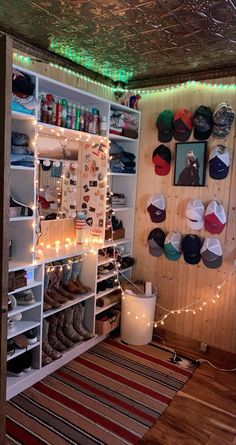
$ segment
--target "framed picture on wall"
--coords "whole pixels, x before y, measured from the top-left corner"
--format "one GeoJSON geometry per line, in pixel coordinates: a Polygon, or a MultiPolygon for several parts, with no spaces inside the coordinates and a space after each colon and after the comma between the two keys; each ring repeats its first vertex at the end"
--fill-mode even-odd
{"type": "Polygon", "coordinates": [[[192,187],[205,186],[206,159],[207,153],[207,142],[195,141],[197,142],[176,143],[175,169],[174,180],[174,186],[188,186],[192,187]]]}

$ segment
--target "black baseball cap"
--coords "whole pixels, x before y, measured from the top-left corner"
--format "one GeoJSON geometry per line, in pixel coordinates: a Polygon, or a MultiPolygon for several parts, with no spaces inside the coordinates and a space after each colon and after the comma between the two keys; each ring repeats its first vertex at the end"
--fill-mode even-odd
{"type": "Polygon", "coordinates": [[[212,132],[213,124],[213,114],[212,110],[208,107],[201,105],[196,110],[194,114],[194,138],[198,140],[205,140],[209,138],[212,132]]]}
{"type": "Polygon", "coordinates": [[[158,138],[160,142],[170,142],[173,136],[174,129],[173,120],[174,116],[174,112],[170,110],[163,110],[159,115],[156,122],[156,126],[158,130],[158,138]]]}
{"type": "Polygon", "coordinates": [[[200,254],[201,246],[201,242],[200,238],[196,235],[192,234],[187,234],[184,238],[182,242],[182,247],[184,258],[185,261],[189,264],[197,264],[200,262],[201,258],[201,252],[200,254]]]}

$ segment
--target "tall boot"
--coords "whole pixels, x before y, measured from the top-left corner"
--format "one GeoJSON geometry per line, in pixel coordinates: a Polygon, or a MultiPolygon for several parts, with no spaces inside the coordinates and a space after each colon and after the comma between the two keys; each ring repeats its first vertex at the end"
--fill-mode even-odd
{"type": "Polygon", "coordinates": [[[48,290],[44,291],[44,301],[46,304],[51,306],[51,308],[57,308],[61,307],[61,304],[49,296],[48,292],[46,291],[48,290]]]}
{"type": "Polygon", "coordinates": [[[85,310],[84,306],[80,303],[78,303],[78,304],[74,306],[73,319],[73,324],[74,328],[79,334],[83,336],[85,340],[91,339],[95,336],[85,328],[83,324],[84,314],[85,310]]]}
{"type": "Polygon", "coordinates": [[[79,257],[75,257],[72,265],[72,269],[71,278],[73,282],[78,288],[81,294],[89,291],[91,291],[91,288],[86,286],[80,281],[79,276],[81,272],[82,262],[79,257]]]}
{"type": "Polygon", "coordinates": [[[57,261],[53,263],[56,266],[55,273],[57,277],[57,283],[55,280],[55,284],[53,287],[58,293],[69,300],[74,300],[77,296],[77,295],[67,291],[63,289],[62,285],[63,281],[63,276],[67,282],[71,274],[71,268],[68,269],[67,264],[62,261],[57,261]],[[67,268],[67,271],[64,271],[64,268],[67,268]],[[61,269],[62,266],[62,271],[61,269]]]}
{"type": "Polygon", "coordinates": [[[47,365],[53,361],[52,358],[47,355],[42,351],[42,366],[46,366],[47,365]]]}
{"type": "Polygon", "coordinates": [[[73,326],[73,307],[70,307],[64,310],[64,318],[63,331],[64,335],[72,341],[74,342],[83,341],[84,339],[80,334],[76,332],[73,326]]]}
{"type": "Polygon", "coordinates": [[[48,291],[48,295],[54,300],[57,302],[62,304],[67,302],[68,300],[68,299],[60,294],[55,288],[51,287],[48,291]]]}
{"type": "Polygon", "coordinates": [[[63,311],[59,312],[58,315],[57,328],[56,335],[57,337],[63,345],[65,345],[66,348],[68,348],[72,347],[74,343],[70,339],[65,336],[62,330],[64,322],[64,315],[63,311]]]}
{"type": "Polygon", "coordinates": [[[60,353],[52,348],[48,342],[48,337],[49,323],[45,318],[43,321],[43,325],[42,344],[42,349],[45,354],[53,360],[54,360],[58,359],[62,357],[61,353],[60,353]]]}
{"type": "Polygon", "coordinates": [[[48,340],[51,347],[57,351],[61,352],[65,350],[66,350],[66,346],[62,343],[60,341],[57,337],[56,335],[57,329],[58,319],[57,315],[54,315],[49,318],[49,323],[48,340]]]}
{"type": "Polygon", "coordinates": [[[63,296],[67,298],[69,300],[73,300],[77,298],[78,296],[77,294],[67,291],[61,286],[58,288],[57,289],[58,293],[59,293],[63,296]]]}

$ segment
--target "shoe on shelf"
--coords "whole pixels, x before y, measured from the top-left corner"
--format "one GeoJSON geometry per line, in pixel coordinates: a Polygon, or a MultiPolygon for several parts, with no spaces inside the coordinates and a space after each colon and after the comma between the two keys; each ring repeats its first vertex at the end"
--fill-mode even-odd
{"type": "Polygon", "coordinates": [[[47,355],[43,352],[42,353],[42,366],[45,366],[49,364],[53,361],[52,358],[47,355]]]}
{"type": "Polygon", "coordinates": [[[34,294],[32,290],[33,289],[29,289],[19,293],[16,293],[15,295],[17,302],[18,305],[21,306],[25,306],[33,304],[36,302],[34,294]]]}
{"type": "Polygon", "coordinates": [[[64,313],[65,312],[61,311],[57,314],[58,321],[57,319],[57,323],[56,336],[61,343],[67,347],[65,348],[70,348],[74,345],[73,341],[68,338],[62,331],[64,322],[64,313]]]}
{"type": "Polygon", "coordinates": [[[8,318],[8,325],[7,323],[8,329],[8,335],[14,333],[16,329],[16,321],[12,319],[8,318]]]}
{"type": "Polygon", "coordinates": [[[44,296],[44,303],[45,303],[50,306],[50,307],[54,309],[62,307],[61,306],[61,304],[59,303],[50,296],[49,295],[47,291],[45,291],[44,296]]]}
{"type": "Polygon", "coordinates": [[[19,377],[23,375],[23,365],[22,361],[19,360],[21,356],[20,356],[7,362],[7,371],[8,375],[16,377],[19,377]]]}
{"type": "Polygon", "coordinates": [[[56,289],[55,287],[50,287],[52,288],[48,289],[47,293],[51,299],[52,299],[58,303],[62,304],[67,302],[68,300],[65,296],[61,295],[56,289]]]}
{"type": "Polygon", "coordinates": [[[64,352],[62,351],[66,350],[66,346],[59,340],[56,334],[57,331],[58,319],[57,315],[52,315],[52,316],[48,318],[49,323],[48,340],[50,346],[55,350],[59,352],[64,352]]]}
{"type": "Polygon", "coordinates": [[[70,307],[64,310],[64,315],[63,332],[65,336],[75,343],[76,342],[80,342],[84,340],[84,337],[82,336],[74,329],[73,324],[73,315],[74,307],[70,307]]]}
{"type": "Polygon", "coordinates": [[[29,372],[32,368],[32,355],[30,351],[28,351],[23,354],[19,356],[19,358],[22,364],[23,370],[23,372],[29,372]]]}
{"type": "Polygon", "coordinates": [[[10,356],[14,354],[16,349],[15,348],[15,344],[14,339],[11,339],[7,341],[7,356],[10,356]]]}
{"type": "Polygon", "coordinates": [[[85,310],[84,306],[80,303],[74,306],[73,317],[73,326],[76,331],[86,340],[92,339],[94,336],[93,334],[86,329],[83,323],[85,310]]]}
{"type": "Polygon", "coordinates": [[[25,333],[25,337],[26,335],[28,345],[31,345],[37,343],[38,340],[36,330],[34,329],[32,329],[28,331],[25,333]]]}
{"type": "Polygon", "coordinates": [[[48,341],[49,322],[45,319],[44,318],[43,322],[42,345],[42,349],[45,354],[50,357],[53,361],[61,358],[62,356],[62,354],[51,347],[51,346],[48,341]]]}
{"type": "Polygon", "coordinates": [[[109,273],[110,272],[109,268],[105,267],[107,266],[105,265],[101,266],[98,266],[97,273],[98,271],[98,275],[105,275],[109,273]]]}
{"type": "Polygon", "coordinates": [[[67,298],[68,300],[72,300],[76,299],[78,295],[74,293],[67,291],[61,286],[57,287],[56,288],[56,289],[58,292],[59,293],[63,296],[67,298]]]}
{"type": "Polygon", "coordinates": [[[25,204],[17,200],[11,196],[10,199],[10,215],[11,217],[22,216],[26,217],[27,216],[33,216],[33,210],[25,204]]]}
{"type": "Polygon", "coordinates": [[[52,306],[45,302],[43,302],[43,312],[45,312],[51,310],[52,310],[52,306]]]}
{"type": "Polygon", "coordinates": [[[86,290],[82,288],[80,288],[70,279],[66,285],[63,285],[63,287],[66,291],[76,294],[77,296],[86,292],[86,290]]]}
{"type": "Polygon", "coordinates": [[[91,287],[84,285],[80,280],[79,275],[74,282],[77,287],[82,290],[84,291],[82,292],[90,292],[92,291],[91,287]]]}
{"type": "Polygon", "coordinates": [[[17,347],[21,349],[27,349],[28,344],[28,340],[25,334],[20,334],[16,336],[12,339],[17,347]]]}

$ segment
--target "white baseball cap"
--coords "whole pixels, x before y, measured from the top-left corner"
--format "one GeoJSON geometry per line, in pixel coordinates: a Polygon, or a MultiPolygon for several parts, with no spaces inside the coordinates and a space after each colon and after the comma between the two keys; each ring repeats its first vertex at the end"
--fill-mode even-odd
{"type": "Polygon", "coordinates": [[[203,204],[201,200],[199,199],[193,199],[188,202],[185,213],[186,217],[186,222],[189,228],[190,228],[194,230],[201,230],[204,226],[204,221],[205,209],[203,204]]]}

